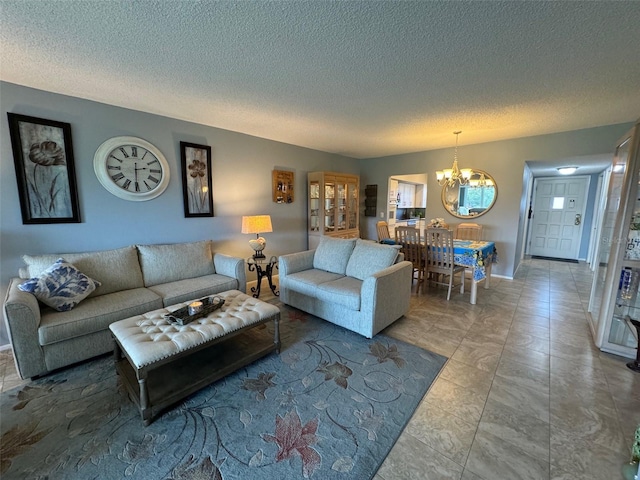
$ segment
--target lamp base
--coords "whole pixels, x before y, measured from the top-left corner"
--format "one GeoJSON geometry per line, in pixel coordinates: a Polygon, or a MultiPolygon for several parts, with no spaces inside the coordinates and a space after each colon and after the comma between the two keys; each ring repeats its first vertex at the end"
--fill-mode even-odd
{"type": "Polygon", "coordinates": [[[250,240],[249,243],[251,247],[255,252],[253,256],[254,259],[261,259],[266,258],[262,252],[266,246],[266,242],[263,237],[259,237],[254,240],[250,240]]]}

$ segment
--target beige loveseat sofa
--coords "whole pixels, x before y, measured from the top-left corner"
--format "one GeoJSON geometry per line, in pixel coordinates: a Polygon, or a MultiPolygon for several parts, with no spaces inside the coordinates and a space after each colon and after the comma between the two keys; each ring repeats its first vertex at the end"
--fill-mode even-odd
{"type": "Polygon", "coordinates": [[[370,338],[391,324],[409,310],[413,269],[411,262],[405,261],[398,248],[360,239],[339,239],[323,237],[317,249],[287,255],[279,256],[279,274],[280,298],[283,303],[297,308],[370,338]]]}
{"type": "Polygon", "coordinates": [[[211,240],[210,241],[163,245],[137,245],[106,251],[53,255],[23,256],[26,266],[20,270],[20,277],[11,280],[4,306],[4,311],[17,368],[22,378],[39,376],[62,367],[111,351],[114,347],[109,327],[110,323],[170,305],[232,289],[246,292],[246,277],[244,260],[214,252],[211,240]],[[17,287],[27,279],[39,276],[59,258],[63,258],[86,276],[101,283],[90,295],[68,311],[57,311],[40,303],[33,294],[22,291],[17,287]]]}

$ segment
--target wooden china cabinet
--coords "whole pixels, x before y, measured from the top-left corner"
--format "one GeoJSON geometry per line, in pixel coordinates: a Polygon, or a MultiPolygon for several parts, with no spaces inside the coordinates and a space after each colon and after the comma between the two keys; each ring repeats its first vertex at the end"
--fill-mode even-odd
{"type": "Polygon", "coordinates": [[[349,174],[332,172],[310,172],[308,176],[308,237],[309,249],[315,249],[324,235],[338,238],[356,238],[360,237],[359,224],[359,176],[349,174]]]}

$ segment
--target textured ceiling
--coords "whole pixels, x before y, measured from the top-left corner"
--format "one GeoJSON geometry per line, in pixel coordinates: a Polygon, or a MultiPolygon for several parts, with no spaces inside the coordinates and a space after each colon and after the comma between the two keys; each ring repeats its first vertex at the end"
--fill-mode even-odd
{"type": "Polygon", "coordinates": [[[640,114],[640,2],[426,1],[194,1],[68,0],[62,1],[0,0],[0,78],[9,82],[190,121],[329,152],[361,158],[374,157],[453,146],[453,130],[462,130],[461,145],[634,121],[640,114]]]}

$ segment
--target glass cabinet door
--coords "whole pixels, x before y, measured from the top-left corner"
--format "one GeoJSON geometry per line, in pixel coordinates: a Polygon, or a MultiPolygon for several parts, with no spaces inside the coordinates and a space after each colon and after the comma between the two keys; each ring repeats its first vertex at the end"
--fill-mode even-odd
{"type": "Polygon", "coordinates": [[[319,231],[320,221],[320,186],[318,181],[311,181],[309,185],[309,220],[310,218],[309,225],[310,231],[317,232],[319,231]]]}
{"type": "Polygon", "coordinates": [[[598,264],[594,275],[589,309],[596,334],[596,346],[600,346],[604,335],[604,324],[599,323],[605,319],[607,314],[602,311],[607,311],[608,299],[611,294],[609,287],[607,271],[615,265],[615,253],[611,252],[615,230],[615,224],[621,199],[627,160],[626,151],[618,149],[618,153],[615,157],[609,180],[609,184],[598,249],[598,264]]]}
{"type": "Polygon", "coordinates": [[[338,199],[337,220],[336,222],[338,230],[345,230],[347,226],[346,224],[347,212],[347,203],[346,199],[347,195],[346,190],[346,182],[342,179],[338,179],[336,183],[337,187],[337,193],[338,199]]]}
{"type": "Polygon", "coordinates": [[[336,183],[334,178],[327,177],[324,184],[325,194],[325,232],[329,233],[335,231],[335,203],[336,183]]]}
{"type": "Polygon", "coordinates": [[[348,208],[348,229],[354,229],[358,227],[357,217],[358,215],[358,185],[354,182],[350,182],[347,186],[348,208]]]}
{"type": "Polygon", "coordinates": [[[640,298],[638,298],[638,290],[640,283],[640,198],[638,198],[638,179],[640,179],[640,166],[638,162],[630,164],[629,153],[631,145],[630,139],[621,144],[616,153],[616,158],[623,160],[629,170],[628,174],[633,175],[629,193],[630,220],[624,222],[627,229],[626,242],[623,246],[624,252],[620,277],[613,316],[607,340],[609,343],[625,347],[636,348],[637,342],[635,335],[635,327],[629,324],[628,319],[640,320],[640,298]],[[635,172],[631,169],[635,167],[635,172]]]}

